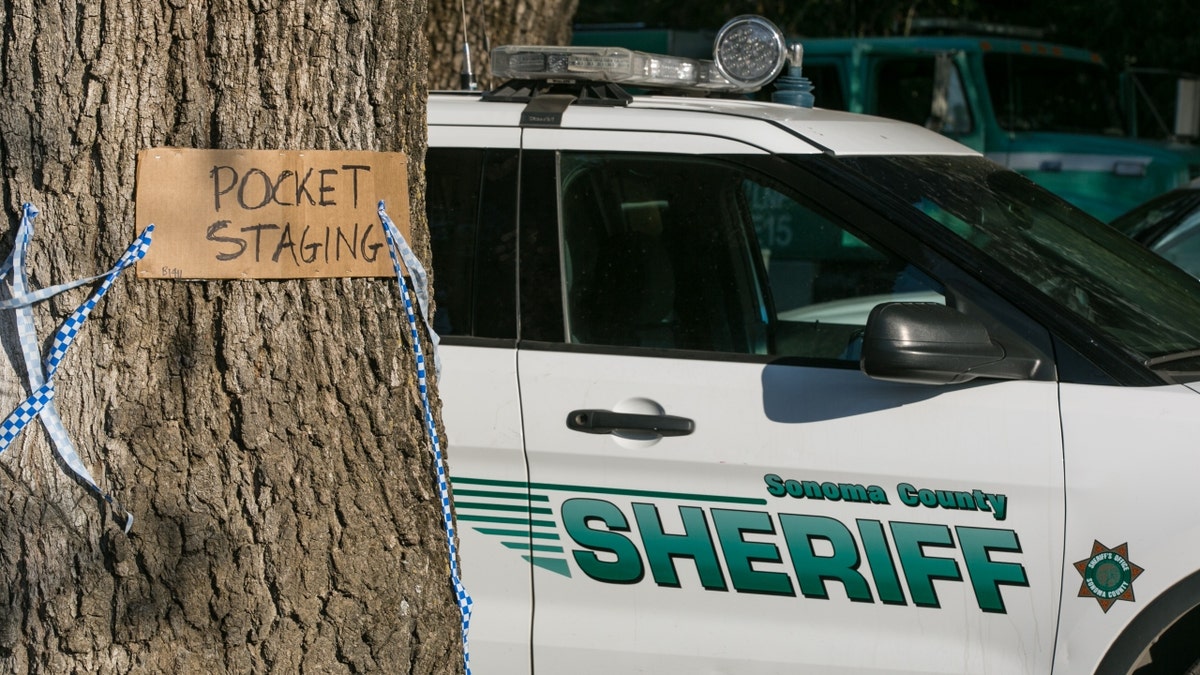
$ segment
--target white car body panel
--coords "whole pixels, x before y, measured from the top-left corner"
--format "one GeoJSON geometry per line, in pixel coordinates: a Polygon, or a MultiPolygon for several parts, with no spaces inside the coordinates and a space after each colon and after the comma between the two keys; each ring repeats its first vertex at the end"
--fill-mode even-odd
{"type": "Polygon", "coordinates": [[[430,125],[428,129],[428,141],[431,147],[453,147],[464,148],[487,147],[518,148],[520,144],[520,130],[513,128],[494,127],[465,124],[466,125],[430,125]]]}
{"type": "MultiPolygon", "coordinates": [[[[475,600],[468,649],[477,673],[774,673],[795,669],[835,673],[902,672],[1092,673],[1138,612],[1200,566],[1200,520],[1182,510],[1194,490],[1200,410],[1197,385],[1132,387],[989,380],[940,387],[882,382],[851,369],[771,365],[751,357],[633,355],[597,348],[464,344],[442,346],[441,394],[465,585],[475,600]],[[844,526],[843,549],[817,534],[806,540],[817,559],[857,546],[862,584],[854,594],[843,579],[801,580],[783,528],[844,526]],[[582,409],[667,414],[695,420],[695,432],[679,438],[585,433],[567,428],[567,416],[582,409]],[[1077,564],[1099,561],[1094,545],[1121,548],[1142,573],[1125,595],[1098,604],[1077,564]],[[685,531],[709,543],[715,565],[704,568],[689,555],[660,556],[679,577],[656,579],[640,520],[654,511],[667,541],[685,531]],[[779,479],[877,487],[887,503],[773,496],[770,475],[779,479]],[[970,494],[977,508],[932,508],[913,503],[903,486],[970,494]],[[930,525],[949,534],[948,542],[898,549],[897,532],[931,532],[930,525]],[[953,578],[924,579],[903,563],[922,555],[953,578]],[[735,575],[766,584],[789,584],[791,592],[738,589],[735,575]],[[596,570],[617,570],[637,558],[641,576],[617,581],[596,570]],[[979,507],[976,493],[1004,499],[1005,514],[979,507]],[[963,542],[978,535],[1003,544],[1010,533],[1020,548],[963,542]],[[739,517],[771,531],[730,526],[739,517]],[[828,597],[806,597],[806,593],[822,583],[828,597]],[[971,567],[963,550],[973,544],[977,553],[971,567]]],[[[883,155],[976,153],[930,130],[877,118],[745,101],[640,96],[626,108],[568,108],[559,127],[521,126],[521,103],[482,102],[474,95],[434,95],[429,102],[429,147],[672,153],[682,155],[883,155]]],[[[797,308],[779,319],[858,324],[874,303],[867,297],[797,308]]]]}
{"type": "Polygon", "coordinates": [[[1126,626],[1147,602],[1195,571],[1200,555],[1200,524],[1191,508],[1196,490],[1196,467],[1200,465],[1200,399],[1195,391],[1182,385],[1145,388],[1062,385],[1063,432],[1066,451],[1068,509],[1060,645],[1055,672],[1093,672],[1109,644],[1098,636],[1112,635],[1126,626]],[[1115,601],[1108,611],[1097,611],[1096,599],[1078,596],[1084,579],[1073,564],[1087,559],[1096,541],[1111,549],[1127,543],[1128,561],[1144,569],[1134,582],[1131,597],[1138,602],[1115,601]]]}
{"type": "MultiPolygon", "coordinates": [[[[437,382],[444,404],[442,414],[446,430],[447,470],[452,477],[483,476],[498,482],[527,483],[515,350],[443,345],[439,351],[443,365],[437,382]]],[[[492,672],[493,664],[505,664],[503,672],[531,672],[528,644],[531,638],[530,621],[515,619],[531,616],[533,606],[531,568],[519,555],[498,554],[496,539],[478,531],[508,528],[512,525],[496,521],[496,514],[473,513],[471,503],[494,501],[488,489],[455,478],[453,487],[460,543],[461,575],[464,586],[479,598],[472,609],[470,650],[472,661],[482,668],[476,672],[492,672]]]]}
{"type": "MultiPolygon", "coordinates": [[[[760,499],[759,503],[727,503],[727,509],[768,513],[776,534],[754,533],[744,539],[776,547],[783,561],[758,561],[753,567],[798,581],[781,536],[779,514],[815,516],[845,524],[865,556],[856,521],[960,526],[1017,531],[1023,552],[992,552],[992,561],[1022,565],[1030,587],[999,587],[1006,613],[981,610],[959,548],[943,548],[926,555],[955,559],[963,581],[932,581],[940,608],[916,606],[904,572],[898,569],[904,604],[883,604],[874,571],[864,557],[860,564],[874,601],[851,601],[842,582],[827,582],[828,599],[738,591],[728,561],[738,555],[711,535],[725,569],[728,590],[703,590],[695,562],[676,560],[679,588],[653,582],[650,568],[637,584],[603,583],[588,577],[571,557],[588,551],[564,533],[569,577],[539,568],[535,573],[535,663],[551,672],[774,673],[790,668],[840,672],[1047,672],[1051,661],[1062,555],[1062,471],[1055,384],[1018,381],[967,388],[946,396],[927,387],[876,382],[858,372],[638,357],[526,352],[520,358],[523,406],[540,413],[525,422],[532,488],[561,519],[564,499],[607,501],[632,520],[630,502],[654,504],[668,533],[682,533],[678,507],[691,505],[708,513],[711,533],[720,498],[760,499]],[[694,435],[647,442],[574,432],[562,423],[573,409],[636,407],[638,400],[696,420],[694,435]],[[889,502],[881,504],[768,496],[763,476],[774,474],[784,478],[881,486],[889,502]],[[919,488],[975,490],[1007,496],[1005,520],[990,512],[906,506],[898,499],[896,486],[907,483],[919,488]],[[995,433],[979,434],[981,424],[995,433]]],[[[635,524],[628,538],[647,556],[635,524]]]]}
{"type": "MultiPolygon", "coordinates": [[[[563,113],[562,128],[593,129],[694,134],[728,138],[780,154],[810,154],[825,151],[838,155],[890,155],[923,154],[975,155],[979,154],[939,134],[914,126],[869,116],[780,105],[659,97],[645,97],[626,107],[573,107],[563,113]],[[676,113],[664,115],[664,109],[676,113]]],[[[437,126],[481,126],[518,128],[523,104],[488,102],[465,96],[443,95],[430,97],[428,112],[431,140],[437,126]]]]}

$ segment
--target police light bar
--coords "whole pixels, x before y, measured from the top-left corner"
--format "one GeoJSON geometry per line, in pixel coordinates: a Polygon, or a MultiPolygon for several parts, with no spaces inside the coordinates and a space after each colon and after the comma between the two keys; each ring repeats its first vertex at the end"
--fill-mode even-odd
{"type": "Polygon", "coordinates": [[[727,23],[718,33],[714,48],[715,61],[654,54],[617,47],[592,47],[504,46],[493,49],[491,55],[491,72],[494,77],[506,79],[573,80],[601,81],[637,86],[703,91],[753,92],[775,77],[784,66],[786,45],[782,33],[770,22],[758,16],[741,16],[727,23]]]}
{"type": "Polygon", "coordinates": [[[700,78],[701,62],[695,59],[657,55],[615,47],[581,47],[503,46],[492,49],[491,62],[492,73],[495,77],[514,79],[568,79],[591,80],[650,86],[665,86],[676,87],[696,84],[700,78]]]}

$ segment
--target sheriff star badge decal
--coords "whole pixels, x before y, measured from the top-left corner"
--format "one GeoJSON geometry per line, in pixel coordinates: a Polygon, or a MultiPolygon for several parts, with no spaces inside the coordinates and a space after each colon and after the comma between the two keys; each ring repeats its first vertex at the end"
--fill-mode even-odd
{"type": "Polygon", "coordinates": [[[1129,559],[1127,542],[1110,549],[1098,541],[1094,541],[1092,551],[1089,558],[1076,562],[1074,566],[1083,578],[1078,597],[1095,597],[1105,614],[1117,600],[1134,601],[1133,581],[1143,572],[1142,568],[1132,563],[1129,559]]]}

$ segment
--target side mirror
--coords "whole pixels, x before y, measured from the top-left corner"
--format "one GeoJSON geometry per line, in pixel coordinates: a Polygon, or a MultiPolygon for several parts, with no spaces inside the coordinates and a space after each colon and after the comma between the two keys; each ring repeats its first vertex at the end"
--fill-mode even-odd
{"type": "Polygon", "coordinates": [[[876,379],[923,384],[957,384],[981,377],[1023,379],[1033,376],[1029,359],[1007,358],[1005,347],[993,340],[983,322],[942,304],[893,302],[877,305],[870,313],[863,338],[860,366],[864,373],[876,379]]]}

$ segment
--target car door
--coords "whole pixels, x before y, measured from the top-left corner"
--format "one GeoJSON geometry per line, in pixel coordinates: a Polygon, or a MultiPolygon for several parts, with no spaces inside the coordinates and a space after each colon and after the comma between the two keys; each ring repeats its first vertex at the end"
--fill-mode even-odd
{"type": "Polygon", "coordinates": [[[436,330],[441,336],[438,383],[446,432],[447,464],[457,518],[462,580],[473,601],[469,649],[471,663],[478,673],[530,673],[532,593],[530,564],[518,555],[498,556],[492,549],[528,545],[528,526],[519,515],[527,510],[525,490],[513,491],[510,486],[527,484],[516,368],[516,211],[519,131],[509,127],[433,125],[429,127],[429,148],[426,158],[426,192],[433,260],[436,330]]]}
{"type": "MultiPolygon", "coordinates": [[[[869,308],[886,299],[943,300],[951,270],[917,245],[888,249],[887,219],[775,157],[780,171],[758,149],[692,133],[684,143],[663,134],[526,129],[522,149],[521,339],[517,363],[531,505],[534,575],[533,665],[538,672],[769,673],[812,667],[827,672],[1038,672],[1050,669],[1062,569],[1063,465],[1055,383],[1050,378],[937,387],[872,380],[857,369],[857,342],[869,308]],[[527,209],[533,194],[539,199],[540,219],[527,209]]],[[[995,298],[957,297],[956,302],[994,302],[995,298]]]]}

